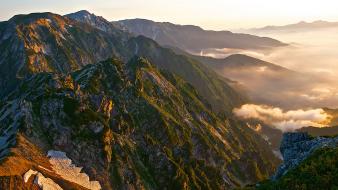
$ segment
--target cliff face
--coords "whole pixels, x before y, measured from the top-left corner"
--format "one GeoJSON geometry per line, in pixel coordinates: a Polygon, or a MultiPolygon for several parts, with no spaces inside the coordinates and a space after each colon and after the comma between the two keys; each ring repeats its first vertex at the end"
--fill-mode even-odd
{"type": "Polygon", "coordinates": [[[321,148],[326,147],[336,147],[338,144],[338,137],[334,138],[316,137],[312,137],[306,133],[284,133],[283,138],[280,148],[281,154],[282,152],[284,162],[278,169],[272,179],[275,180],[281,177],[285,174],[290,170],[293,169],[303,162],[302,161],[309,157],[313,152],[321,148]]]}

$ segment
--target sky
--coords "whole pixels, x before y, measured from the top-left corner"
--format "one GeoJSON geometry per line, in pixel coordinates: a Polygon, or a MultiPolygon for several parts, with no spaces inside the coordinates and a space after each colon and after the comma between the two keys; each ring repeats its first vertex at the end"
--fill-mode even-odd
{"type": "Polygon", "coordinates": [[[215,29],[217,30],[259,27],[267,25],[280,25],[289,24],[301,21],[312,21],[317,20],[338,21],[338,1],[334,0],[282,0],[205,0],[111,0],[17,0],[0,0],[0,21],[7,20],[17,14],[25,14],[33,12],[52,12],[60,14],[65,14],[85,9],[111,21],[129,18],[144,18],[159,21],[166,21],[181,24],[192,24],[201,26],[206,29],[215,29]]]}

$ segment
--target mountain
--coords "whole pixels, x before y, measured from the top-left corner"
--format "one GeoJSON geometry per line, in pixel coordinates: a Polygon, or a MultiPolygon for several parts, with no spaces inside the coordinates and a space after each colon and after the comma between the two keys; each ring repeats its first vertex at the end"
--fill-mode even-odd
{"type": "Polygon", "coordinates": [[[160,71],[144,58],[135,57],[127,63],[114,59],[88,65],[79,70],[63,75],[55,73],[38,73],[20,82],[18,88],[5,98],[0,108],[1,150],[0,177],[0,184],[9,185],[4,181],[11,180],[16,185],[33,186],[37,180],[48,178],[54,186],[67,189],[71,187],[78,190],[77,186],[110,189],[225,189],[242,185],[266,178],[272,173],[278,160],[268,157],[271,153],[264,141],[252,132],[250,128],[241,127],[233,120],[219,117],[209,110],[205,100],[199,96],[195,89],[181,78],[166,71],[160,71]]]}
{"type": "Polygon", "coordinates": [[[203,97],[207,99],[215,111],[231,113],[232,108],[241,104],[246,100],[227,84],[223,78],[215,75],[213,71],[207,68],[202,64],[187,57],[175,54],[172,50],[162,47],[152,40],[141,36],[135,37],[121,30],[113,24],[100,17],[98,17],[85,11],[81,11],[67,16],[62,16],[51,13],[35,13],[27,15],[19,15],[15,16],[8,21],[1,23],[0,32],[0,49],[2,53],[0,56],[0,64],[2,68],[0,71],[0,86],[2,90],[0,93],[0,97],[8,93],[24,78],[36,73],[45,72],[49,72],[66,74],[82,68],[86,65],[105,60],[113,56],[119,57],[126,62],[134,56],[142,56],[148,59],[159,68],[168,70],[182,77],[194,86],[203,97]]]}
{"type": "Polygon", "coordinates": [[[223,59],[218,59],[210,57],[200,56],[195,56],[195,58],[201,62],[206,64],[210,66],[216,70],[229,70],[233,69],[240,70],[249,70],[251,69],[258,70],[262,69],[267,70],[283,73],[292,73],[294,72],[290,70],[281,66],[271,63],[252,57],[242,54],[233,54],[223,59]]]}
{"type": "Polygon", "coordinates": [[[233,33],[229,31],[218,31],[204,30],[198,26],[188,25],[177,25],[167,22],[161,23],[143,19],[131,19],[129,20],[124,20],[113,22],[128,31],[136,35],[143,35],[156,41],[160,44],[179,48],[185,51],[192,52],[200,52],[206,49],[222,49],[226,48],[237,49],[265,49],[287,45],[275,39],[265,37],[261,37],[245,34],[233,33]]]}
{"type": "Polygon", "coordinates": [[[187,56],[176,54],[173,50],[162,47],[152,40],[142,36],[135,37],[103,19],[85,11],[81,11],[74,14],[62,16],[51,13],[37,13],[15,16],[8,21],[0,22],[0,86],[2,90],[0,96],[0,189],[35,189],[40,187],[59,189],[227,189],[266,179],[272,173],[279,161],[273,154],[266,142],[249,128],[240,124],[231,114],[232,108],[246,101],[240,94],[227,83],[228,79],[220,77],[205,65],[187,56]]]}
{"type": "Polygon", "coordinates": [[[269,32],[278,31],[296,31],[313,30],[324,29],[333,28],[337,28],[338,26],[338,22],[331,22],[319,20],[316,21],[311,22],[307,22],[303,21],[293,24],[292,24],[281,26],[267,26],[260,28],[249,29],[251,30],[249,31],[262,32],[266,32],[271,31],[269,32]]]}
{"type": "Polygon", "coordinates": [[[264,190],[273,189],[335,189],[338,185],[336,178],[337,178],[338,168],[338,162],[337,158],[338,154],[338,137],[329,138],[319,137],[314,138],[304,133],[288,133],[284,135],[281,147],[281,151],[283,154],[284,160],[284,164],[282,164],[272,180],[263,182],[257,185],[253,188],[247,188],[250,189],[260,189],[264,190]]]}

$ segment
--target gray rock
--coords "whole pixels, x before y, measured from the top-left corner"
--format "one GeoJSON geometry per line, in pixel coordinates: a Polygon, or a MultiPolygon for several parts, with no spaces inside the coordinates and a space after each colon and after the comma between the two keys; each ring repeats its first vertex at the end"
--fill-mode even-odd
{"type": "Polygon", "coordinates": [[[320,148],[327,147],[334,147],[338,145],[338,137],[333,138],[317,137],[312,137],[306,133],[285,133],[280,147],[280,150],[283,156],[284,161],[282,165],[278,169],[276,173],[272,176],[272,180],[276,180],[284,175],[290,170],[298,166],[301,162],[307,158],[316,150],[320,148]]]}

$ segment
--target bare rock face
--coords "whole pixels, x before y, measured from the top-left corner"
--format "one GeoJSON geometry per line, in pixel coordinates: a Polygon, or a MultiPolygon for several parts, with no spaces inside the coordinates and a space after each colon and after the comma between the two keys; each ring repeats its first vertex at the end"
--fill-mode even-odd
{"type": "Polygon", "coordinates": [[[280,150],[283,156],[284,163],[280,166],[275,174],[272,179],[276,180],[288,172],[289,170],[294,168],[300,164],[304,160],[308,157],[316,150],[320,148],[327,147],[336,147],[338,144],[338,137],[334,138],[316,137],[312,137],[306,133],[285,133],[280,147],[280,150]]]}
{"type": "Polygon", "coordinates": [[[82,168],[83,167],[78,167],[73,164],[72,165],[72,160],[68,158],[64,152],[59,151],[49,150],[48,153],[49,161],[51,164],[54,171],[64,179],[69,181],[80,185],[91,190],[100,190],[101,186],[99,182],[95,181],[90,181],[90,180],[89,176],[85,173],[81,172],[82,168]]]}
{"type": "Polygon", "coordinates": [[[25,184],[28,183],[28,182],[31,177],[35,178],[33,180],[33,185],[39,186],[42,190],[63,190],[60,186],[51,179],[47,177],[46,177],[42,174],[41,173],[30,169],[30,170],[25,173],[24,176],[24,180],[25,184]]]}

